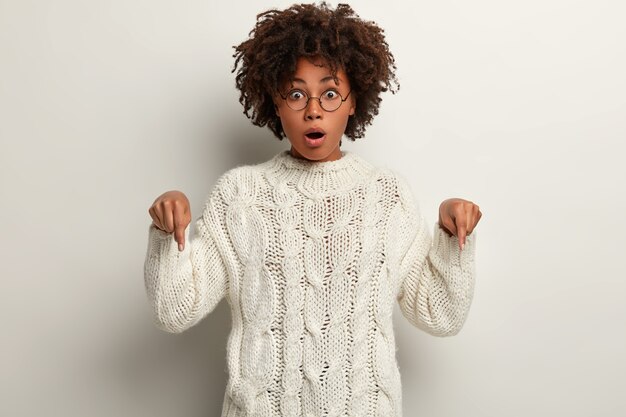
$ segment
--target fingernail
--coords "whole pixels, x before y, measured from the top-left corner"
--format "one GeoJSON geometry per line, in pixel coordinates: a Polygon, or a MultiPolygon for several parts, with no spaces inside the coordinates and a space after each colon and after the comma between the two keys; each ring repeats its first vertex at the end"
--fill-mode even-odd
{"type": "Polygon", "coordinates": [[[461,246],[461,250],[463,250],[464,249],[465,243],[462,243],[461,246]]]}
{"type": "Polygon", "coordinates": [[[183,251],[183,244],[181,243],[178,244],[179,251],[183,251]]]}

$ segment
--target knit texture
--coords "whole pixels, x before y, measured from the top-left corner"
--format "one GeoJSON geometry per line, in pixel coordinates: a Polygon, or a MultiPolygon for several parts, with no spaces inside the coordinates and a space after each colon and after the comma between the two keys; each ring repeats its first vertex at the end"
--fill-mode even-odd
{"type": "Polygon", "coordinates": [[[182,332],[199,322],[225,297],[231,309],[232,327],[227,343],[228,378],[221,417],[278,416],[328,417],[402,416],[401,385],[392,320],[393,305],[397,301],[404,317],[417,328],[436,336],[456,335],[464,325],[472,300],[475,278],[475,231],[467,237],[463,252],[459,250],[457,237],[447,235],[436,222],[432,237],[406,180],[386,168],[376,168],[352,151],[342,151],[342,157],[336,161],[316,162],[295,158],[286,149],[264,163],[236,167],[223,174],[216,182],[205,203],[202,215],[185,232],[185,249],[180,253],[173,236],[151,225],[144,269],[145,284],[157,327],[169,332],[182,332]]]}

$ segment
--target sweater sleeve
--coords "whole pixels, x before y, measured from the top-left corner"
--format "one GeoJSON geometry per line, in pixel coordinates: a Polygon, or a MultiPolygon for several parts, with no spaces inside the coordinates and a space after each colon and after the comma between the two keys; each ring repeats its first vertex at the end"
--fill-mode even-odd
{"type": "Polygon", "coordinates": [[[399,178],[398,192],[400,199],[394,214],[399,219],[397,233],[399,252],[399,269],[400,283],[397,298],[403,316],[416,327],[432,335],[441,337],[456,335],[461,329],[467,317],[473,296],[475,280],[475,258],[476,230],[467,236],[464,249],[460,250],[457,236],[449,236],[436,222],[432,239],[418,204],[414,199],[411,191],[403,178],[399,178]]]}
{"type": "Polygon", "coordinates": [[[225,295],[228,287],[228,275],[225,263],[216,243],[214,230],[220,226],[224,211],[223,203],[216,184],[205,204],[203,214],[194,221],[195,229],[190,232],[191,222],[185,230],[185,247],[181,253],[173,234],[165,232],[150,224],[148,231],[148,244],[144,267],[144,278],[148,299],[153,311],[153,318],[157,327],[170,333],[179,333],[195,325],[213,310],[225,295]]]}

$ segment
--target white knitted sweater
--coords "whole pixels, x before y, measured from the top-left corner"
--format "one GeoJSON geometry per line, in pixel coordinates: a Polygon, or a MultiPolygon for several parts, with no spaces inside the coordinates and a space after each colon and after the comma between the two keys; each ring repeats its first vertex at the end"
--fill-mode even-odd
{"type": "Polygon", "coordinates": [[[295,158],[286,149],[262,164],[235,167],[219,177],[205,203],[203,213],[195,221],[193,234],[187,227],[185,249],[180,253],[173,236],[151,225],[144,269],[146,290],[158,327],[169,332],[182,332],[205,318],[225,296],[232,313],[232,327],[227,344],[228,381],[223,403],[222,417],[326,416],[381,417],[402,416],[401,381],[395,355],[396,350],[392,320],[393,305],[397,301],[404,317],[416,327],[436,336],[456,335],[464,324],[471,304],[475,279],[474,259],[476,231],[467,237],[463,252],[459,250],[457,237],[450,237],[435,223],[433,239],[405,180],[387,168],[376,168],[353,152],[343,150],[341,159],[317,163],[295,158]]]}

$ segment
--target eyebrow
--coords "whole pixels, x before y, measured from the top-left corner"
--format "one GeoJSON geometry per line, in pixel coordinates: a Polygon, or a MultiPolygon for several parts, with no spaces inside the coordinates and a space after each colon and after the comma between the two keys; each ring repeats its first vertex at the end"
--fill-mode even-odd
{"type": "MultiPolygon", "coordinates": [[[[320,80],[320,83],[325,83],[330,81],[334,81],[334,78],[331,76],[327,76],[320,80]]],[[[291,82],[297,82],[305,84],[307,83],[303,80],[299,78],[292,78],[291,82]]],[[[340,83],[335,83],[338,84],[340,83]]],[[[339,78],[338,79],[339,81],[339,78]]]]}

